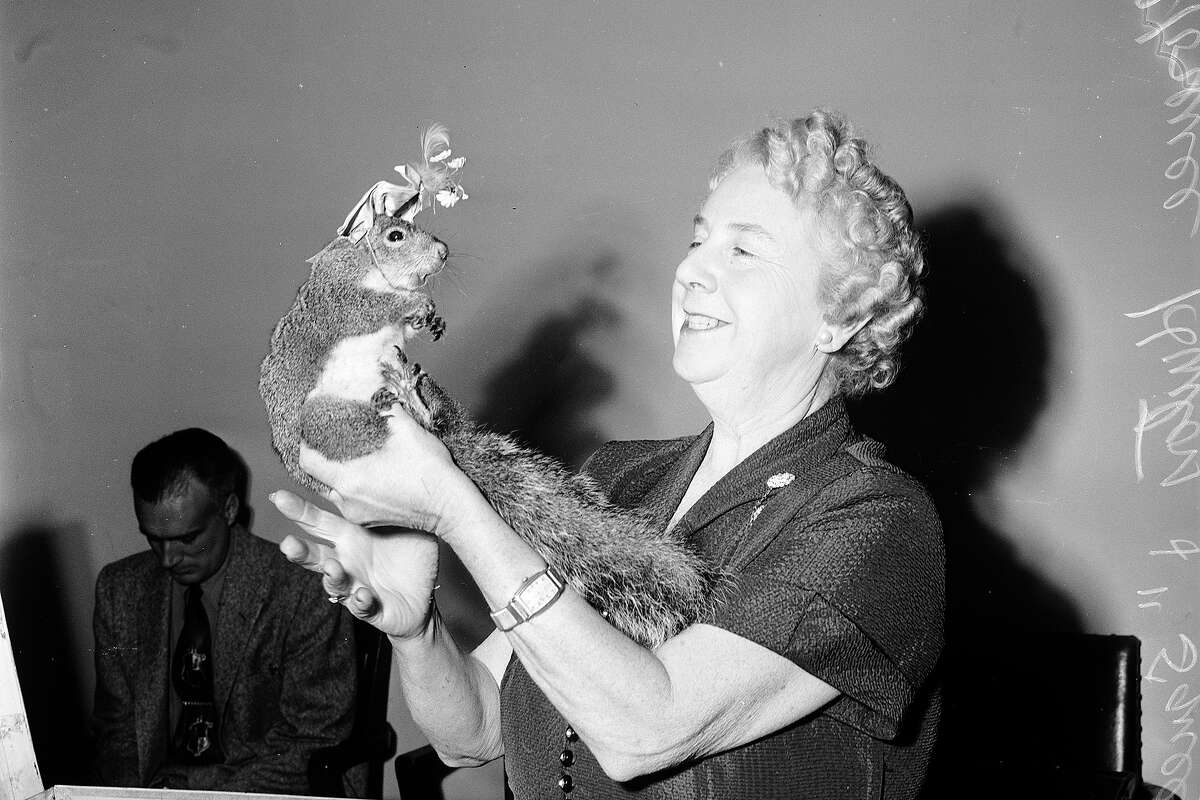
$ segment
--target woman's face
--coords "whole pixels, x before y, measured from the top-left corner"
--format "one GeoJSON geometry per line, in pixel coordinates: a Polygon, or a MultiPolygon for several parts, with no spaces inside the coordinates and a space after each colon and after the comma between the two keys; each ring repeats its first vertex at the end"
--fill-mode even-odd
{"type": "Polygon", "coordinates": [[[761,167],[750,165],[733,170],[711,193],[697,216],[689,252],[676,270],[672,308],[675,343],[673,364],[678,375],[698,389],[711,387],[767,400],[805,395],[817,385],[823,361],[813,347],[826,332],[818,295],[819,259],[811,241],[807,220],[787,195],[770,185],[761,167]]]}

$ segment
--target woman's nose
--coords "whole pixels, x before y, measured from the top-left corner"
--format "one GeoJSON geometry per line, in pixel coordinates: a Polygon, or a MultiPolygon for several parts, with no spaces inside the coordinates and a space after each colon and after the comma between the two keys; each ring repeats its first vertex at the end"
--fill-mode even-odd
{"type": "Polygon", "coordinates": [[[676,273],[676,280],[687,289],[695,291],[712,291],[716,284],[715,274],[710,265],[708,257],[701,252],[703,248],[693,248],[678,266],[676,273]]]}

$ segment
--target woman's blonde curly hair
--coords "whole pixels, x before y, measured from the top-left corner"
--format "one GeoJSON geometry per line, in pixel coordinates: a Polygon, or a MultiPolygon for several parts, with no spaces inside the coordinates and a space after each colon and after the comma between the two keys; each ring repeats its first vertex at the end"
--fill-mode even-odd
{"type": "Polygon", "coordinates": [[[734,142],[720,158],[710,180],[710,191],[734,169],[751,163],[763,167],[771,184],[791,197],[800,211],[812,214],[816,245],[822,257],[821,296],[827,322],[852,325],[868,317],[869,321],[831,358],[830,365],[836,390],[850,397],[888,386],[895,378],[899,367],[899,346],[908,336],[925,306],[920,281],[925,266],[918,234],[913,227],[912,210],[901,187],[869,160],[865,141],[854,136],[850,124],[836,112],[819,108],[804,118],[780,122],[734,142]]]}

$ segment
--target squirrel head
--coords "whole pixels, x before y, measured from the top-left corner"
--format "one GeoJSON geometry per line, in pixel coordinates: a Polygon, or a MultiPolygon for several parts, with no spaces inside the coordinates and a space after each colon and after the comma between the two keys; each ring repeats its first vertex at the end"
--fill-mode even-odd
{"type": "Polygon", "coordinates": [[[415,225],[400,218],[380,215],[373,222],[370,230],[355,243],[343,237],[312,260],[316,271],[328,270],[333,273],[322,276],[326,280],[350,281],[364,288],[382,293],[414,290],[424,285],[427,279],[443,270],[449,250],[442,241],[415,225]],[[333,258],[322,257],[331,249],[338,251],[333,258]]]}

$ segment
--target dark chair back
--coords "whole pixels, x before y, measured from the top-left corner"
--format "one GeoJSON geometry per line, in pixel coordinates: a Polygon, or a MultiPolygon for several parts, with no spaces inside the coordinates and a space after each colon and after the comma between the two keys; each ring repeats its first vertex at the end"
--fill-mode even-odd
{"type": "Polygon", "coordinates": [[[392,656],[391,648],[386,636],[368,624],[356,619],[353,626],[356,643],[357,688],[354,726],[349,737],[339,745],[314,752],[309,761],[308,775],[311,793],[318,796],[347,797],[346,783],[352,784],[355,794],[376,800],[382,798],[383,767],[396,751],[396,735],[387,721],[388,694],[392,656]]]}
{"type": "Polygon", "coordinates": [[[949,647],[946,656],[946,712],[934,768],[940,786],[975,786],[971,798],[1012,797],[1013,790],[1038,796],[1129,798],[1141,789],[1141,738],[1140,641],[1132,636],[1077,634],[1004,634],[993,630],[987,637],[949,647]]]}
{"type": "MultiPolygon", "coordinates": [[[[401,754],[395,758],[395,768],[400,800],[445,800],[442,783],[445,778],[457,768],[445,765],[431,746],[427,745],[401,754]]],[[[504,792],[504,800],[513,800],[513,795],[505,779],[504,792]]]]}

